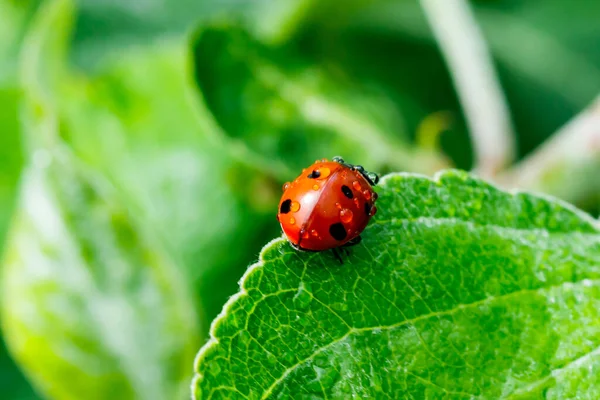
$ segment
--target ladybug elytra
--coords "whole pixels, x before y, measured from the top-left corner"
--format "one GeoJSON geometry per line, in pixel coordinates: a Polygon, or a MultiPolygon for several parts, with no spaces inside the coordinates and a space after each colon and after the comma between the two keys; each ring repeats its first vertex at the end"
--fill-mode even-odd
{"type": "Polygon", "coordinates": [[[298,250],[311,251],[333,250],[337,258],[342,261],[337,249],[359,244],[361,238],[361,233],[377,210],[375,206],[377,195],[373,190],[379,179],[376,174],[365,171],[362,166],[349,164],[339,157],[334,157],[331,162],[325,159],[316,161],[313,165],[305,169],[293,182],[284,184],[277,217],[285,235],[293,247],[298,250]]]}

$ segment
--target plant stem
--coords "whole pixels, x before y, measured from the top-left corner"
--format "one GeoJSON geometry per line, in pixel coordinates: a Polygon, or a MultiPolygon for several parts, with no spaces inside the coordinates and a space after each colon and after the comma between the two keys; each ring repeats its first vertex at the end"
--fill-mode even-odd
{"type": "Polygon", "coordinates": [[[474,172],[483,177],[492,178],[512,162],[514,155],[514,136],[508,107],[496,75],[488,48],[466,0],[421,0],[421,4],[448,66],[464,111],[474,145],[475,155],[474,172]]]}
{"type": "Polygon", "coordinates": [[[497,182],[506,187],[540,191],[556,196],[573,203],[581,202],[600,194],[600,96],[591,105],[568,123],[552,136],[533,153],[497,177],[497,182]]]}

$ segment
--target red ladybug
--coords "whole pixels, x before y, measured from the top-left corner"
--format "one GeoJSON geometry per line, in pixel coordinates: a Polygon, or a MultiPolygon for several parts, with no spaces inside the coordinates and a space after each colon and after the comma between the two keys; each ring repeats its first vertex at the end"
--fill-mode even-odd
{"type": "Polygon", "coordinates": [[[379,177],[373,173],[366,172],[362,166],[347,164],[341,157],[334,157],[332,162],[325,159],[316,162],[310,167],[305,169],[294,181],[283,186],[284,192],[279,204],[278,219],[284,233],[294,248],[306,251],[322,251],[332,249],[337,258],[342,260],[336,248],[357,245],[361,239],[360,235],[377,210],[374,204],[378,195],[372,188],[378,183],[379,177]]]}

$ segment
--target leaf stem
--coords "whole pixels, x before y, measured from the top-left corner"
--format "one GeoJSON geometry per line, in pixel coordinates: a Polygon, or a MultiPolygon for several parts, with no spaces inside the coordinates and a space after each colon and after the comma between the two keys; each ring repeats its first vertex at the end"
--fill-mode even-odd
{"type": "Polygon", "coordinates": [[[466,0],[421,0],[422,7],[447,63],[465,114],[474,145],[476,159],[474,169],[477,174],[489,178],[493,177],[514,159],[514,137],[510,115],[506,101],[496,75],[488,48],[466,0]]]}

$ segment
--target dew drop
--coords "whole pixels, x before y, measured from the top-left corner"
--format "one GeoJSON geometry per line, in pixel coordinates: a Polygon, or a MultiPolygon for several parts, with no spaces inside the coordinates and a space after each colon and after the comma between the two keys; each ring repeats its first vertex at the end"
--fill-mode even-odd
{"type": "Polygon", "coordinates": [[[338,202],[335,203],[336,208],[340,209],[341,211],[342,207],[341,204],[338,202]]]}
{"type": "Polygon", "coordinates": [[[287,183],[284,183],[283,187],[283,191],[286,191],[291,186],[290,182],[285,182],[287,183]]]}
{"type": "Polygon", "coordinates": [[[347,311],[348,309],[348,307],[346,303],[334,303],[330,305],[331,308],[337,311],[347,311]]]}
{"type": "Polygon", "coordinates": [[[320,160],[322,161],[321,162],[325,163],[329,161],[328,160],[324,158],[320,160]]]}
{"type": "Polygon", "coordinates": [[[359,182],[358,181],[354,181],[352,184],[352,185],[354,188],[356,190],[360,192],[361,190],[361,186],[359,182]]]}
{"type": "Polygon", "coordinates": [[[252,338],[249,333],[245,331],[241,331],[239,335],[238,336],[239,343],[245,346],[249,344],[251,342],[252,338]]]}
{"type": "Polygon", "coordinates": [[[310,233],[313,237],[318,237],[318,232],[314,229],[312,229],[310,233]]]}
{"type": "Polygon", "coordinates": [[[221,367],[218,365],[220,364],[215,361],[209,363],[208,369],[211,375],[216,376],[218,376],[219,375],[221,371],[221,367]]]}
{"type": "Polygon", "coordinates": [[[277,364],[277,359],[274,355],[270,354],[268,354],[267,357],[267,361],[270,365],[274,365],[277,364]]]}
{"type": "Polygon", "coordinates": [[[290,210],[291,212],[295,212],[299,211],[301,206],[299,202],[293,200],[290,206],[290,210]]]}
{"type": "Polygon", "coordinates": [[[359,208],[359,200],[358,198],[354,198],[354,203],[357,208],[359,208]]]}
{"type": "Polygon", "coordinates": [[[353,218],[353,212],[349,209],[342,209],[339,214],[340,216],[341,221],[346,224],[351,222],[353,218]]]}
{"type": "Polygon", "coordinates": [[[320,185],[317,184],[313,185],[312,189],[316,191],[317,190],[319,190],[319,186],[320,185]]]}
{"type": "Polygon", "coordinates": [[[296,222],[295,218],[293,217],[292,216],[289,220],[289,223],[292,225],[294,225],[296,222]]]}
{"type": "Polygon", "coordinates": [[[364,190],[363,193],[363,195],[368,202],[370,200],[372,196],[371,197],[371,192],[368,190],[364,190]]]}
{"type": "Polygon", "coordinates": [[[304,239],[308,239],[309,237],[309,232],[305,230],[302,230],[301,233],[301,237],[304,239]]]}
{"type": "Polygon", "coordinates": [[[296,355],[292,352],[286,352],[282,357],[282,358],[286,364],[290,365],[296,362],[296,355]]]}
{"type": "Polygon", "coordinates": [[[314,164],[319,164],[321,161],[320,160],[316,160],[314,164]]]}
{"type": "Polygon", "coordinates": [[[330,169],[325,167],[320,167],[318,171],[319,171],[320,175],[318,179],[324,179],[328,177],[330,175],[331,171],[330,169]]]}

